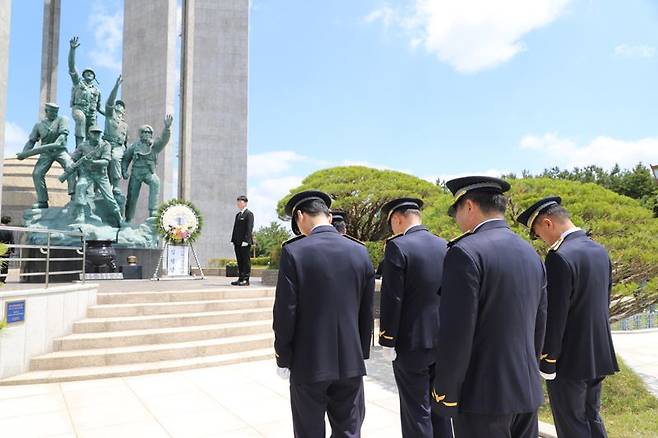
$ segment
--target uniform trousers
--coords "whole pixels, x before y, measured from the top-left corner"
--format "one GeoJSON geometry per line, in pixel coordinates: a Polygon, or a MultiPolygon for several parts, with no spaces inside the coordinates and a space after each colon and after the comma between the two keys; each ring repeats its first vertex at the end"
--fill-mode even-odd
{"type": "Polygon", "coordinates": [[[251,271],[251,258],[250,260],[251,245],[241,246],[241,242],[237,244],[234,244],[234,248],[236,256],[236,260],[238,265],[239,276],[239,280],[249,280],[251,271]]]}
{"type": "Polygon", "coordinates": [[[290,388],[292,413],[295,438],[325,438],[325,413],[327,414],[332,431],[331,438],[359,438],[361,434],[361,428],[365,415],[365,404],[363,386],[363,378],[361,376],[353,378],[304,384],[291,381],[290,388]]]}
{"type": "Polygon", "coordinates": [[[482,414],[463,412],[457,415],[454,419],[455,438],[534,438],[538,437],[538,421],[537,412],[512,414],[482,414]]]}
{"type": "Polygon", "coordinates": [[[577,380],[563,379],[558,376],[555,380],[547,381],[547,385],[551,408],[557,432],[559,438],[606,438],[607,434],[603,421],[599,414],[601,402],[601,385],[604,377],[590,380],[577,380]]]}
{"type": "Polygon", "coordinates": [[[402,435],[405,438],[453,438],[452,430],[449,418],[440,417],[432,412],[430,394],[435,374],[435,363],[437,355],[437,349],[425,349],[421,350],[397,352],[397,356],[392,365],[400,399],[400,412],[402,435]]]}

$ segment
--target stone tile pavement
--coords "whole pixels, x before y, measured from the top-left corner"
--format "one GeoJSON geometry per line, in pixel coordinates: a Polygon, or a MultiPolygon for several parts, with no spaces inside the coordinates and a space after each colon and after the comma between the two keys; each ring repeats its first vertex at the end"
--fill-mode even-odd
{"type": "MultiPolygon", "coordinates": [[[[274,360],[268,360],[228,366],[132,377],[37,385],[0,387],[0,436],[13,438],[136,437],[144,438],[159,437],[232,437],[249,438],[253,437],[284,438],[292,437],[292,425],[289,404],[288,382],[277,377],[274,360]]],[[[383,361],[379,347],[375,347],[368,365],[369,376],[365,379],[366,415],[363,430],[363,437],[400,438],[398,399],[390,364],[383,361]]]]}
{"type": "Polygon", "coordinates": [[[648,329],[646,330],[620,331],[613,331],[613,342],[615,347],[616,353],[622,357],[626,364],[634,370],[643,380],[651,392],[658,398],[658,329],[648,329]]]}

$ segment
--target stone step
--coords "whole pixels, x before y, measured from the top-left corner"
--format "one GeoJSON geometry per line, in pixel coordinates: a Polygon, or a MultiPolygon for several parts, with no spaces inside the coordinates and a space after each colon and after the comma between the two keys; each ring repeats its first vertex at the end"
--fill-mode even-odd
{"type": "Polygon", "coordinates": [[[265,308],[245,309],[221,311],[139,316],[114,317],[102,318],[90,318],[75,322],[73,328],[73,334],[86,333],[107,332],[156,328],[178,327],[227,323],[231,322],[268,320],[272,318],[272,307],[265,308]]]}
{"type": "Polygon", "coordinates": [[[97,304],[120,304],[153,303],[192,301],[221,300],[232,299],[274,297],[274,288],[267,288],[245,287],[232,289],[224,288],[215,290],[211,289],[207,289],[176,291],[157,291],[153,292],[149,291],[102,293],[97,293],[97,304]]]}
{"type": "Polygon", "coordinates": [[[0,385],[16,385],[49,383],[108,378],[140,375],[152,373],[176,371],[198,368],[218,366],[260,360],[272,359],[274,352],[272,348],[262,348],[255,350],[192,358],[131,364],[90,367],[37,371],[33,371],[6,379],[0,380],[0,385]]]}
{"type": "Polygon", "coordinates": [[[273,345],[273,334],[269,333],[248,335],[165,344],[129,346],[128,347],[98,348],[83,350],[59,351],[36,357],[31,360],[31,371],[58,370],[70,368],[93,367],[99,367],[184,359],[189,359],[269,348],[273,345]]]}
{"type": "Polygon", "coordinates": [[[97,305],[88,307],[87,317],[91,318],[100,318],[129,316],[152,315],[205,312],[263,308],[272,308],[274,299],[271,296],[266,298],[249,298],[225,300],[195,301],[170,302],[160,303],[126,304],[97,305]]]}
{"type": "Polygon", "coordinates": [[[272,329],[272,323],[269,319],[260,321],[247,321],[218,324],[168,328],[163,328],[121,331],[92,333],[74,334],[54,339],[54,351],[63,351],[97,349],[144,345],[165,344],[247,335],[263,333],[270,333],[272,329]]]}

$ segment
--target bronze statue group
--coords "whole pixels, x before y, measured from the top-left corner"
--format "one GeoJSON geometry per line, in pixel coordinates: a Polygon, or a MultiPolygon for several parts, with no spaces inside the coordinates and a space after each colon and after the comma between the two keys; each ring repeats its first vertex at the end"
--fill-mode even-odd
{"type": "Polygon", "coordinates": [[[40,155],[32,173],[38,202],[32,207],[38,209],[50,208],[45,176],[55,161],[65,170],[59,179],[67,182],[68,192],[72,199],[71,222],[75,224],[85,223],[86,219],[94,213],[101,221],[117,227],[134,219],[137,202],[142,184],[149,185],[149,217],[156,214],[160,183],[156,173],[157,157],[169,141],[173,119],[171,115],[165,116],[163,133],[154,141],[154,131],[151,125],[144,125],[139,128],[139,139],[132,144],[128,144],[129,129],[125,118],[126,104],[116,98],[123,78],[118,77],[103,109],[101,105],[101,95],[94,70],[87,68],[79,74],[75,65],[75,53],[80,44],[78,38],[74,36],[70,41],[68,64],[72,85],[70,106],[75,125],[75,150],[70,155],[67,150],[68,120],[59,114],[59,106],[54,103],[45,103],[45,118],[35,124],[22,152],[16,155],[20,159],[40,155]],[[129,179],[127,197],[122,193],[120,184],[122,179],[129,179]],[[106,118],[103,130],[97,123],[98,112],[106,118]]]}
{"type": "MultiPolygon", "coordinates": [[[[536,438],[538,434],[538,410],[544,400],[542,381],[546,382],[554,422],[560,438],[607,437],[600,411],[602,380],[618,370],[608,321],[612,271],[607,251],[573,223],[559,196],[539,199],[516,219],[528,229],[532,238],[539,238],[550,247],[543,263],[533,246],[511,230],[505,220],[507,182],[499,178],[472,176],[451,180],[446,185],[455,197],[448,212],[464,234],[448,242],[422,226],[422,199],[400,197],[385,204],[381,212],[394,235],[386,241],[382,272],[380,319],[377,336],[385,358],[391,361],[399,395],[402,437],[536,438]]],[[[332,226],[331,198],[320,190],[295,193],[285,207],[297,236],[283,244],[274,308],[275,353],[279,376],[290,380],[290,398],[295,437],[302,438],[325,438],[325,414],[335,437],[359,437],[366,411],[363,381],[372,338],[375,273],[365,246],[332,226]]]]}

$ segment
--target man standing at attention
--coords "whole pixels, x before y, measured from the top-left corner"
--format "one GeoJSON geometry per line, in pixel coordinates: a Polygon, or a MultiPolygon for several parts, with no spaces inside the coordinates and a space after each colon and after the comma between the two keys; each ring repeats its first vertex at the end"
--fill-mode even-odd
{"type": "Polygon", "coordinates": [[[549,197],[537,201],[519,216],[516,220],[528,228],[533,239],[538,237],[550,247],[545,262],[547,276],[548,304],[546,335],[541,356],[540,369],[547,382],[547,387],[554,420],[559,438],[602,438],[607,436],[603,421],[599,414],[601,399],[601,385],[605,376],[613,374],[619,370],[612,341],[609,322],[609,304],[612,281],[611,263],[607,251],[587,236],[585,232],[574,225],[560,197],[549,197]]]}
{"type": "Polygon", "coordinates": [[[532,246],[510,230],[504,219],[507,201],[503,193],[510,189],[509,183],[498,178],[474,176],[450,180],[446,184],[455,197],[448,211],[464,234],[450,242],[445,260],[441,292],[440,323],[437,364],[432,396],[434,409],[440,415],[453,417],[456,438],[536,438],[538,434],[537,411],[544,400],[539,370],[539,356],[543,342],[546,318],[546,280],[543,264],[532,246]]]}
{"type": "Polygon", "coordinates": [[[452,437],[451,425],[448,419],[439,416],[432,412],[430,399],[431,385],[435,375],[439,325],[439,292],[441,285],[444,258],[447,251],[447,241],[432,234],[421,223],[421,209],[424,201],[414,198],[399,198],[389,202],[382,207],[382,213],[395,235],[387,240],[382,268],[381,311],[379,342],[389,360],[393,360],[393,370],[400,398],[400,413],[403,438],[433,438],[452,437]]]}
{"type": "Polygon", "coordinates": [[[239,274],[238,280],[231,283],[232,285],[243,286],[248,286],[250,277],[251,267],[250,253],[253,242],[252,232],[253,233],[254,216],[252,212],[247,209],[248,199],[245,195],[241,195],[236,199],[236,204],[239,211],[236,215],[233,228],[231,240],[234,246],[239,274]]]}
{"type": "Polygon", "coordinates": [[[374,270],[364,245],[345,235],[340,235],[331,224],[330,206],[331,200],[327,194],[317,191],[306,191],[293,195],[285,207],[286,214],[291,217],[293,231],[299,235],[283,244],[273,313],[274,323],[276,361],[279,375],[290,378],[290,395],[295,438],[325,438],[325,413],[331,425],[332,437],[359,438],[365,411],[363,377],[366,373],[364,360],[369,357],[373,320],[374,270]]]}

